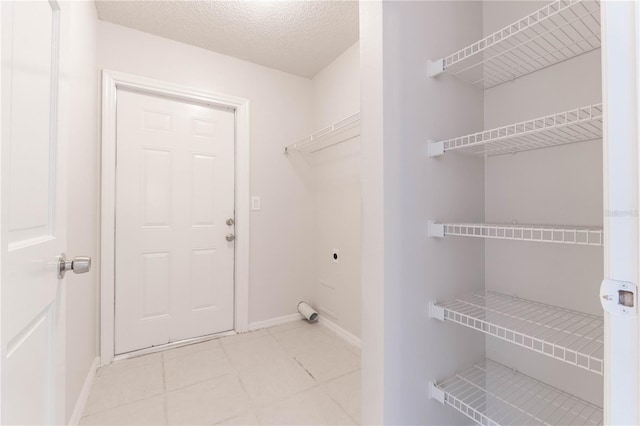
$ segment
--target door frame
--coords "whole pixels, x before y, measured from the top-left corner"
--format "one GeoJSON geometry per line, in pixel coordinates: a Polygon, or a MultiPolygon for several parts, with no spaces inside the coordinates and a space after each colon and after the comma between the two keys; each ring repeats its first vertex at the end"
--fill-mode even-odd
{"type": "Polygon", "coordinates": [[[246,99],[175,84],[134,75],[103,69],[102,74],[102,106],[101,211],[100,274],[100,356],[102,365],[111,363],[115,356],[115,195],[116,169],[116,98],[118,89],[128,89],[140,93],[167,97],[177,100],[194,102],[233,110],[235,115],[235,210],[236,227],[234,277],[234,331],[239,332],[248,332],[248,314],[250,203],[250,128],[249,113],[250,101],[246,99]]]}
{"type": "MultiPolygon", "coordinates": [[[[640,273],[638,262],[640,243],[639,195],[640,191],[638,142],[640,137],[640,121],[637,114],[640,109],[640,79],[637,72],[640,67],[640,6],[635,2],[601,2],[603,110],[604,114],[603,129],[604,219],[604,278],[639,285],[640,273]]],[[[640,424],[640,369],[638,363],[640,352],[640,315],[621,315],[604,311],[604,424],[640,424]]]]}

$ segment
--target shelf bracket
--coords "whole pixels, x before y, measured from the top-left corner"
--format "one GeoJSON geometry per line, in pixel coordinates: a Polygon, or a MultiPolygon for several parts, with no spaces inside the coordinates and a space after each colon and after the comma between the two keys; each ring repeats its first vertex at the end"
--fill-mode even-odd
{"type": "Polygon", "coordinates": [[[440,224],[435,222],[436,221],[429,220],[428,223],[427,235],[430,237],[435,238],[443,238],[445,235],[444,228],[444,224],[440,224]]]}
{"type": "Polygon", "coordinates": [[[444,72],[445,67],[444,66],[444,59],[445,58],[434,61],[429,60],[428,63],[428,76],[430,77],[434,77],[444,72]]]}
{"type": "Polygon", "coordinates": [[[428,157],[435,157],[440,156],[444,154],[444,142],[442,141],[437,142],[429,141],[428,142],[427,149],[427,153],[428,157]]]}
{"type": "Polygon", "coordinates": [[[436,319],[442,321],[446,320],[445,319],[445,311],[443,307],[436,304],[437,303],[433,301],[429,302],[429,318],[436,319]]]}
{"type": "Polygon", "coordinates": [[[637,316],[638,310],[637,285],[629,282],[606,279],[602,281],[600,289],[600,299],[603,309],[608,313],[629,316],[637,316]]]}
{"type": "Polygon", "coordinates": [[[430,398],[434,399],[442,404],[446,403],[445,402],[445,394],[442,390],[438,388],[435,382],[431,381],[429,383],[429,394],[430,398]]]}

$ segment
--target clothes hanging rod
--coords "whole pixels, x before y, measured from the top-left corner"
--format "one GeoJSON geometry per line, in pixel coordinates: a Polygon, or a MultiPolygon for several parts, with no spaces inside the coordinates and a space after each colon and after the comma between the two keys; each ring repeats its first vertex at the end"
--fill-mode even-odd
{"type": "Polygon", "coordinates": [[[313,153],[356,137],[360,134],[360,113],[358,112],[302,139],[284,148],[284,153],[287,154],[295,151],[313,153]]]}

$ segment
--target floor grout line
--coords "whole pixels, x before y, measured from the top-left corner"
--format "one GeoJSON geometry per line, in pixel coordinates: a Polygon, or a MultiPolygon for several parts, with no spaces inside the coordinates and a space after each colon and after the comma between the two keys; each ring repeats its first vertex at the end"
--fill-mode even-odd
{"type": "Polygon", "coordinates": [[[352,417],[345,407],[338,401],[329,394],[322,384],[320,387],[321,389],[327,397],[337,405],[347,417],[353,421],[355,425],[359,425],[361,423],[356,420],[356,419],[352,417]]]}
{"type": "MultiPolygon", "coordinates": [[[[261,335],[245,339],[235,342],[223,343],[224,336],[216,340],[220,342],[218,347],[222,350],[223,357],[216,361],[226,360],[232,370],[225,373],[169,390],[166,375],[167,360],[165,356],[172,348],[159,353],[160,357],[159,363],[162,377],[162,392],[88,414],[83,414],[81,418],[102,413],[161,396],[163,405],[165,425],[170,425],[168,406],[168,397],[170,392],[174,392],[212,380],[227,376],[234,376],[250,405],[248,410],[217,422],[222,423],[240,416],[253,415],[259,424],[264,424],[264,420],[258,415],[258,411],[270,408],[282,403],[303,393],[312,391],[317,388],[333,402],[347,418],[357,424],[356,420],[338,400],[330,395],[326,388],[327,384],[360,370],[360,367],[343,373],[330,379],[321,381],[315,377],[302,361],[297,358],[295,347],[290,351],[286,350],[281,340],[277,338],[279,334],[296,331],[304,334],[310,331],[319,329],[322,334],[338,341],[326,341],[331,346],[337,343],[349,347],[340,336],[329,330],[325,330],[321,327],[316,328],[311,325],[301,324],[276,332],[271,331],[278,326],[266,328],[261,335]],[[267,403],[260,405],[251,397],[242,379],[240,372],[232,361],[228,351],[234,345],[253,341],[268,336],[282,352],[286,360],[292,361],[306,372],[311,379],[313,385],[267,403]],[[299,330],[306,327],[313,327],[306,330],[299,330]]],[[[104,375],[121,374],[131,370],[149,366],[155,364],[153,361],[126,369],[120,372],[111,373],[104,375]]],[[[175,359],[216,348],[203,348],[172,357],[168,360],[175,359]]],[[[182,346],[182,347],[198,345],[209,341],[182,346]]],[[[323,340],[316,342],[311,339],[311,343],[324,344],[323,340]]],[[[129,360],[122,360],[123,364],[129,360]]]]}

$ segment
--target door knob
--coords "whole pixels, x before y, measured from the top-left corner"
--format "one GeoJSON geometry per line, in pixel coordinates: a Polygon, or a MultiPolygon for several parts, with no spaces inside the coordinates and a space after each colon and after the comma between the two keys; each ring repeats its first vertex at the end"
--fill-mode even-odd
{"type": "Polygon", "coordinates": [[[234,241],[235,239],[235,235],[233,234],[227,234],[226,236],[226,240],[229,241],[234,241]]]}
{"type": "Polygon", "coordinates": [[[61,253],[58,257],[58,278],[60,279],[64,278],[66,271],[72,270],[75,274],[79,274],[88,272],[91,268],[91,257],[79,256],[74,257],[72,260],[67,260],[65,254],[61,253]]]}
{"type": "Polygon", "coordinates": [[[230,218],[226,220],[226,224],[229,226],[235,225],[234,224],[235,222],[233,218],[230,218]]]}

